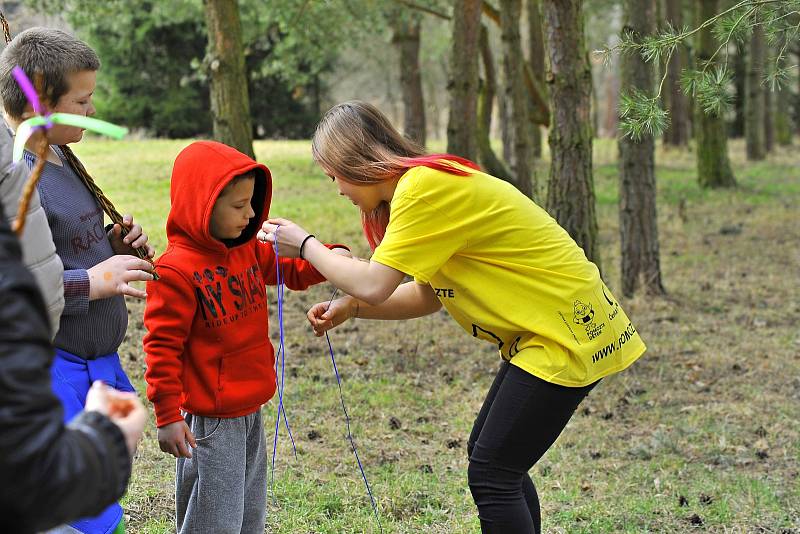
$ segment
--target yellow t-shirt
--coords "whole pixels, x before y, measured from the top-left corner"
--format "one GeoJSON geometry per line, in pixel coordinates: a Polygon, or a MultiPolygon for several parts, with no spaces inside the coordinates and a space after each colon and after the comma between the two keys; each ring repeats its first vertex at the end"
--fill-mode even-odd
{"type": "Polygon", "coordinates": [[[391,203],[390,221],[384,238],[373,254],[373,260],[413,276],[418,283],[430,284],[449,313],[464,329],[475,337],[497,344],[504,359],[543,380],[565,386],[580,387],[626,368],[646,350],[638,333],[600,277],[599,271],[569,235],[542,209],[508,183],[477,171],[467,176],[459,176],[421,166],[410,169],[399,181],[391,203]]]}

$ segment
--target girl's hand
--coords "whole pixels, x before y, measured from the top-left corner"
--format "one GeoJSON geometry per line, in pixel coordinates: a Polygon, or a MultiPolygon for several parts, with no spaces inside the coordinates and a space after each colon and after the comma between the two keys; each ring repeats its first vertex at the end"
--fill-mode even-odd
{"type": "Polygon", "coordinates": [[[324,336],[325,332],[341,324],[347,320],[356,316],[358,308],[358,301],[352,297],[348,296],[329,302],[322,302],[314,305],[307,313],[307,317],[316,337],[324,336]]]}
{"type": "Polygon", "coordinates": [[[289,220],[278,218],[272,218],[262,224],[262,228],[257,235],[257,239],[263,242],[275,243],[277,233],[278,254],[282,257],[287,257],[296,258],[300,257],[300,247],[304,239],[310,235],[307,231],[289,220]]]}
{"type": "Polygon", "coordinates": [[[180,457],[191,458],[192,454],[190,448],[196,448],[196,443],[195,438],[185,421],[181,420],[158,428],[157,432],[157,436],[161,450],[178,458],[180,457]]]}

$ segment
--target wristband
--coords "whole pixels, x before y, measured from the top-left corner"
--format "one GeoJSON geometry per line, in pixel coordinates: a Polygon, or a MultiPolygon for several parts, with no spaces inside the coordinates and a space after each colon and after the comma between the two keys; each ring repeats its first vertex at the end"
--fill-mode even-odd
{"type": "Polygon", "coordinates": [[[308,234],[303,240],[299,248],[299,256],[301,259],[305,259],[303,255],[303,249],[305,245],[308,240],[316,237],[312,234],[308,234]]]}

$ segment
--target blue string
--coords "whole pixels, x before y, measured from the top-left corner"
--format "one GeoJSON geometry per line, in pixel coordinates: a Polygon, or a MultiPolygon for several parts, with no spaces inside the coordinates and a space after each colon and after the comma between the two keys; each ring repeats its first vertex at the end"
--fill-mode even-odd
{"type": "MultiPolygon", "coordinates": [[[[285,406],[283,402],[283,393],[285,385],[285,357],[286,347],[284,334],[283,307],[285,287],[283,272],[279,262],[279,257],[277,253],[277,241],[276,244],[276,270],[278,278],[279,317],[280,333],[281,374],[280,405],[284,423],[291,441],[295,459],[297,459],[297,452],[295,443],[291,429],[287,417],[285,406]]],[[[277,236],[277,228],[276,230],[276,238],[277,236]]]]}
{"type": "Polygon", "coordinates": [[[283,313],[284,289],[285,289],[283,275],[279,259],[278,240],[277,241],[278,229],[276,226],[274,247],[276,268],[276,279],[278,302],[278,317],[280,337],[280,342],[275,362],[276,379],[279,401],[277,412],[273,444],[272,465],[270,480],[273,496],[274,492],[275,461],[277,454],[277,447],[281,417],[282,417],[289,436],[291,441],[295,459],[297,459],[297,454],[295,442],[293,436],[288,420],[283,400],[283,396],[285,385],[285,347],[283,313]],[[278,368],[280,362],[280,374],[278,368]]]}
{"type": "MultiPolygon", "coordinates": [[[[350,421],[350,417],[347,410],[343,394],[341,380],[336,363],[333,348],[327,330],[325,335],[334,372],[335,372],[342,409],[345,417],[347,432],[347,437],[349,441],[367,491],[370,499],[373,511],[381,533],[383,532],[381,522],[379,516],[376,502],[359,456],[357,450],[351,430],[350,421]]],[[[333,300],[337,296],[338,289],[335,289],[331,298],[328,304],[328,310],[333,300]]]]}
{"type": "MultiPolygon", "coordinates": [[[[277,387],[278,391],[279,401],[274,434],[271,477],[271,487],[274,496],[274,484],[275,462],[281,416],[283,419],[291,441],[295,457],[297,459],[296,447],[286,414],[283,398],[285,383],[285,348],[283,314],[284,291],[285,287],[282,270],[279,262],[278,235],[279,226],[275,228],[275,234],[274,248],[276,260],[276,271],[278,299],[278,316],[280,336],[280,344],[276,359],[276,381],[278,374],[278,363],[280,362],[280,382],[277,387]]],[[[373,511],[381,533],[383,531],[376,503],[362,463],[359,456],[351,430],[350,419],[345,403],[340,376],[336,364],[334,352],[327,330],[325,335],[334,372],[336,377],[340,401],[345,418],[348,439],[355,457],[371,503],[373,511]]],[[[335,289],[328,304],[329,308],[339,289],[335,289]]]]}

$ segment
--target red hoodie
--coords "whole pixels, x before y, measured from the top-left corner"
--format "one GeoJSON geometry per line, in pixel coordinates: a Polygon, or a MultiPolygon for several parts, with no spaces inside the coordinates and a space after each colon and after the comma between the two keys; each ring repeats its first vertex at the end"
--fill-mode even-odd
{"type": "MultiPolygon", "coordinates": [[[[194,142],[179,154],[174,165],[171,182],[171,209],[167,221],[168,248],[156,263],[160,280],[148,283],[144,323],[148,332],[145,337],[147,395],[154,406],[158,428],[183,419],[180,410],[207,417],[238,417],[254,412],[274,395],[276,387],[274,350],[268,336],[268,314],[265,284],[276,285],[275,255],[271,246],[258,243],[254,236],[268,216],[271,197],[271,176],[267,167],[228,146],[215,142],[194,142]],[[252,205],[255,215],[240,237],[234,240],[220,241],[211,236],[209,228],[213,207],[223,188],[236,176],[254,170],[256,178],[252,205]]],[[[280,258],[286,287],[299,290],[323,281],[324,277],[305,260],[280,258]]]]}

